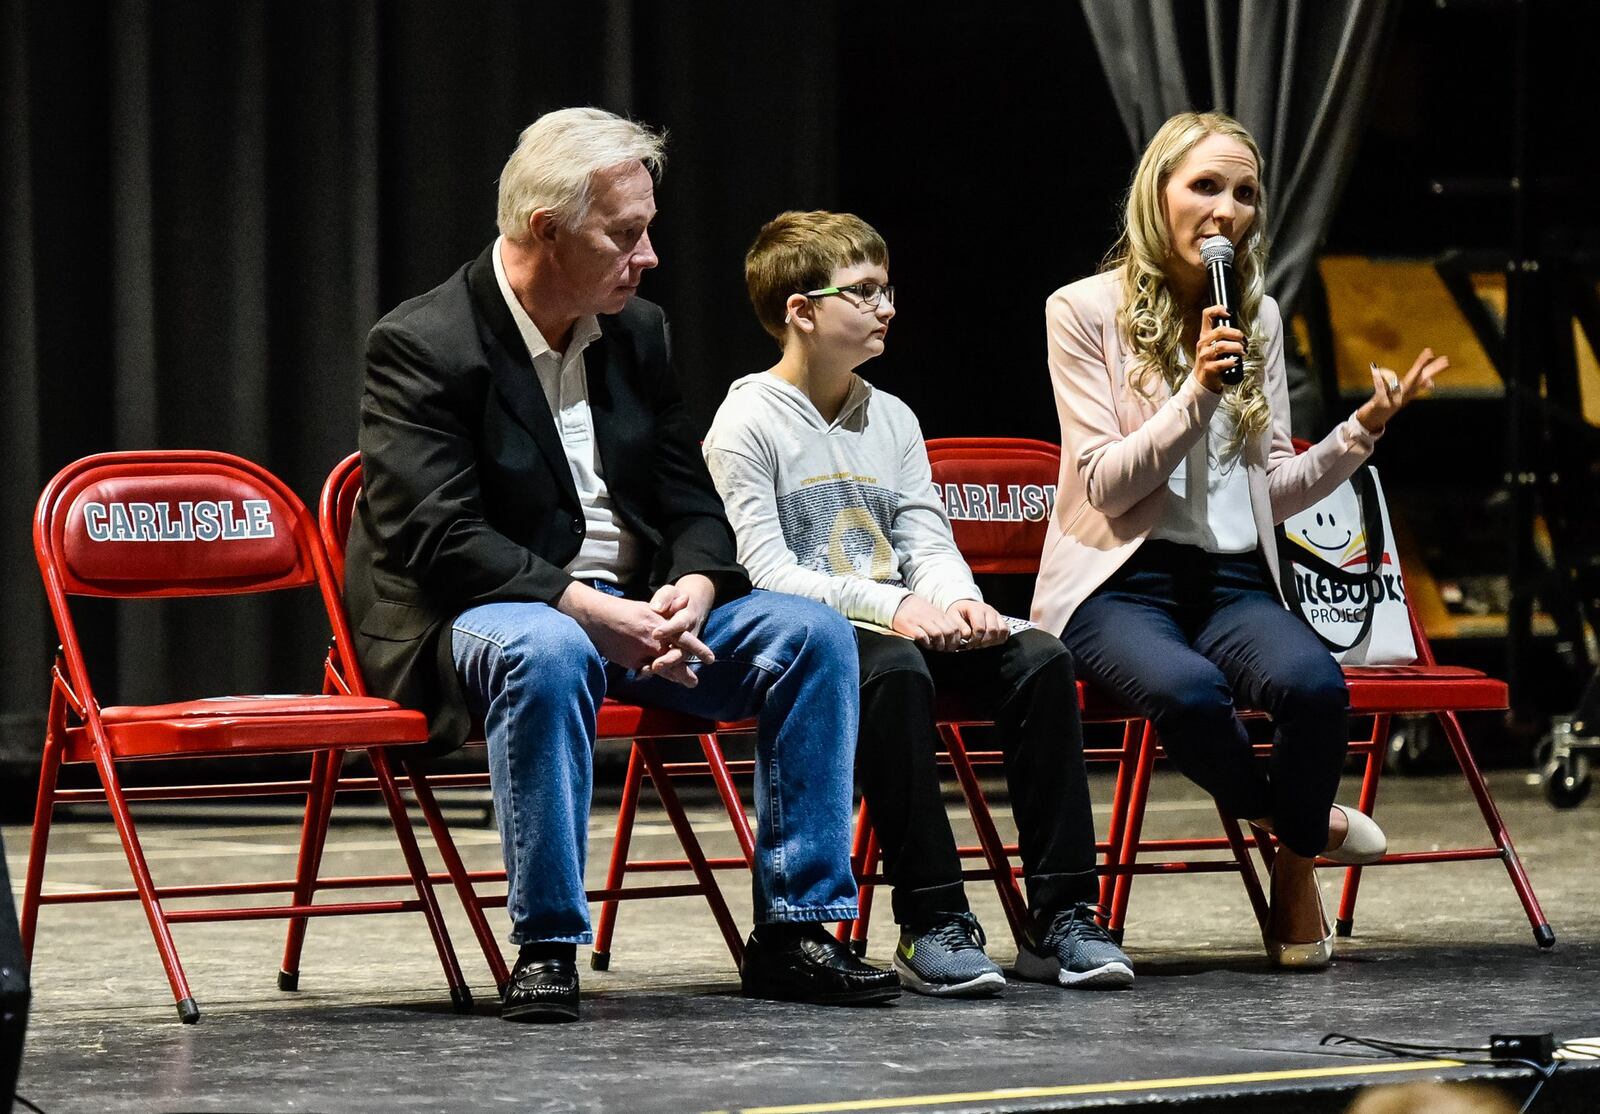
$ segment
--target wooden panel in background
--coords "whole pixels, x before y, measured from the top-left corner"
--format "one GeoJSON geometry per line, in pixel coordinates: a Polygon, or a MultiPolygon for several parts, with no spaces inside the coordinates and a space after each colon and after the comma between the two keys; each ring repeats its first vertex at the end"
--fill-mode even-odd
{"type": "MultiPolygon", "coordinates": [[[[1439,392],[1464,397],[1502,397],[1504,385],[1429,261],[1378,259],[1359,256],[1324,256],[1320,262],[1334,333],[1340,394],[1363,398],[1371,389],[1369,361],[1404,372],[1424,345],[1449,355],[1452,366],[1439,383],[1439,392]]],[[[1600,426],[1600,360],[1576,321],[1572,325],[1577,355],[1583,417],[1588,424],[1600,426]]],[[[1506,298],[1504,275],[1494,272],[1473,275],[1473,290],[1497,318],[1503,320],[1506,298]]]]}
{"type": "MultiPolygon", "coordinates": [[[[1438,392],[1458,395],[1491,397],[1504,394],[1502,382],[1429,261],[1416,260],[1381,260],[1356,256],[1325,256],[1319,263],[1326,288],[1337,357],[1338,382],[1341,395],[1364,397],[1372,391],[1369,361],[1404,373],[1423,347],[1448,355],[1452,366],[1439,381],[1438,392]]],[[[1500,302],[1504,300],[1502,280],[1500,302]]]]}

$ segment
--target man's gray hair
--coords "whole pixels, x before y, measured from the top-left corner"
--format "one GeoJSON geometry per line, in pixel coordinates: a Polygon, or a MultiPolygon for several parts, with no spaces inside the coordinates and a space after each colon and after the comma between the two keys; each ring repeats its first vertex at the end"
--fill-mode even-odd
{"type": "Polygon", "coordinates": [[[635,160],[641,161],[653,176],[658,178],[664,165],[665,134],[598,108],[570,108],[548,112],[525,129],[500,175],[497,220],[500,232],[509,240],[520,242],[528,239],[530,218],[538,208],[552,209],[561,223],[569,229],[581,222],[589,209],[592,173],[635,160]]]}

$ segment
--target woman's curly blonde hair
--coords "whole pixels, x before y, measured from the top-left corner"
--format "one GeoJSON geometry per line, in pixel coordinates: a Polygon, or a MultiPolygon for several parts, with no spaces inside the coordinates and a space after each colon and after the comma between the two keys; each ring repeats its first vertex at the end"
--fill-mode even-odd
{"type": "MultiPolygon", "coordinates": [[[[1174,392],[1189,372],[1179,362],[1185,307],[1177,306],[1167,283],[1165,265],[1174,252],[1162,199],[1169,179],[1198,143],[1211,135],[1224,135],[1245,145],[1256,162],[1258,180],[1265,173],[1259,147],[1242,124],[1222,113],[1181,113],[1167,120],[1146,147],[1132,178],[1126,198],[1122,232],[1106,259],[1104,269],[1120,271],[1123,293],[1118,321],[1138,361],[1129,379],[1135,391],[1152,400],[1152,377],[1159,377],[1174,392]]],[[[1235,431],[1225,450],[1232,456],[1248,439],[1268,428],[1271,410],[1262,385],[1266,338],[1258,320],[1267,262],[1265,199],[1258,186],[1254,221],[1236,249],[1234,271],[1242,304],[1235,310],[1235,326],[1247,335],[1243,382],[1225,389],[1223,407],[1235,417],[1235,431]]]]}

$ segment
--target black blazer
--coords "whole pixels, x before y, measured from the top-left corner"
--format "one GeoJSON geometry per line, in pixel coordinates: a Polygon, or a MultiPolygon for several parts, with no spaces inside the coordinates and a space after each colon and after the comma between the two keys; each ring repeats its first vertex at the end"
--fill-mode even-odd
{"type": "MultiPolygon", "coordinates": [[[[571,581],[562,568],[578,554],[586,524],[557,428],[527,350],[494,276],[491,247],[442,285],[393,309],[369,333],[359,440],[364,478],[348,544],[346,596],[360,661],[371,691],[429,714],[432,751],[452,750],[466,739],[471,721],[451,656],[450,623],[470,606],[501,600],[556,602],[571,581]]],[[[659,307],[635,297],[621,313],[599,317],[601,335],[585,349],[587,385],[603,475],[619,516],[640,539],[647,557],[637,582],[623,586],[630,596],[645,598],[656,587],[696,571],[713,577],[719,603],[750,591],[748,577],[736,561],[736,544],[676,385],[665,318],[659,307]]]]}

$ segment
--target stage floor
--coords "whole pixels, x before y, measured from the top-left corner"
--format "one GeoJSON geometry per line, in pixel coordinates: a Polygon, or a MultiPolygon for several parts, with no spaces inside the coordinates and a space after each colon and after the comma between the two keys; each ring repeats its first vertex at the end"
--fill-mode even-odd
{"type": "MultiPolygon", "coordinates": [[[[1558,1040],[1600,1037],[1600,805],[1558,814],[1517,771],[1490,779],[1559,942],[1541,954],[1499,862],[1375,868],[1364,878],[1355,929],[1330,972],[1291,975],[1268,969],[1240,882],[1228,875],[1140,877],[1135,885],[1125,945],[1138,966],[1138,985],[1122,993],[1073,992],[1013,981],[999,1000],[945,1003],[907,994],[894,1006],[848,1010],[743,1001],[726,951],[700,898],[624,904],[609,972],[591,972],[581,949],[584,1021],[574,1026],[507,1025],[494,1017],[494,990],[465,922],[442,891],[458,952],[480,1002],[473,1014],[452,1014],[426,930],[416,915],[313,920],[297,993],[276,990],[281,922],[178,926],[176,937],[204,1017],[197,1026],[180,1026],[143,917],[133,904],[57,906],[42,911],[21,1094],[44,1111],[363,1111],[484,1109],[661,1111],[1056,1110],[1171,1103],[1216,1110],[1342,1110],[1359,1083],[1493,1075],[1520,1101],[1533,1077],[1516,1069],[1428,1066],[1317,1046],[1325,1032],[1450,1045],[1486,1045],[1490,1032],[1554,1032],[1558,1040]]],[[[250,812],[232,822],[168,810],[141,824],[157,883],[293,873],[296,824],[288,811],[250,812]]],[[[1379,813],[1397,851],[1483,838],[1478,815],[1458,777],[1386,780],[1379,813]]],[[[108,824],[59,823],[46,886],[127,886],[122,850],[108,824]]],[[[1216,813],[1184,780],[1158,774],[1146,834],[1213,834],[1216,813]]],[[[357,821],[333,829],[325,870],[341,874],[394,869],[393,837],[377,823],[357,821]]],[[[1600,1071],[1576,1060],[1562,1067],[1532,1110],[1600,1109],[1600,1071]]],[[[1003,965],[1016,954],[990,883],[970,883],[970,895],[1003,965]]],[[[735,853],[726,818],[711,799],[691,808],[711,853],[735,853]]],[[[635,828],[635,852],[671,856],[677,845],[663,817],[651,812],[635,828]]],[[[615,808],[599,803],[592,827],[590,883],[603,878],[615,808]]],[[[456,827],[470,866],[498,862],[492,830],[456,827]]],[[[868,955],[886,964],[896,938],[883,893],[868,955]]],[[[735,872],[721,875],[737,919],[748,926],[747,879],[735,872]]],[[[4,831],[13,880],[23,876],[26,829],[4,831]]],[[[1343,875],[1326,871],[1322,885],[1331,905],[1343,875]]],[[[959,833],[971,833],[960,804],[951,802],[959,833]]],[[[1096,777],[1095,799],[1110,800],[1109,781],[1096,777]]]]}

